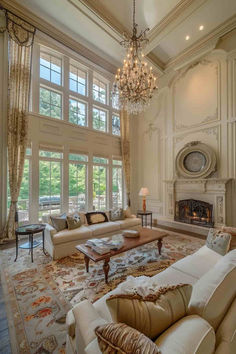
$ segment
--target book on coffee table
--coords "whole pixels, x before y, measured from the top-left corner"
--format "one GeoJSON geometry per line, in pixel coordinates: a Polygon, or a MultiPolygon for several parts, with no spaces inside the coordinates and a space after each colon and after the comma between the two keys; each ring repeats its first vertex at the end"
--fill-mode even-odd
{"type": "Polygon", "coordinates": [[[91,239],[86,242],[86,246],[90,247],[91,249],[100,254],[104,254],[109,252],[112,250],[119,250],[123,245],[123,240],[121,239],[117,239],[103,238],[101,239],[91,239]]]}

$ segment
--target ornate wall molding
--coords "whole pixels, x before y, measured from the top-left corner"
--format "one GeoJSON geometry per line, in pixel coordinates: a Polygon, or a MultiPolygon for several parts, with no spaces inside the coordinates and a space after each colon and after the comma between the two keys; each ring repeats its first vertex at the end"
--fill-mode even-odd
{"type": "MultiPolygon", "coordinates": [[[[220,60],[213,60],[203,59],[203,60],[196,62],[188,67],[179,71],[179,72],[173,79],[171,83],[172,89],[172,96],[173,114],[173,118],[174,130],[177,131],[191,129],[211,123],[220,120],[221,105],[220,94],[220,87],[221,89],[220,81],[221,77],[220,72],[220,60]],[[186,78],[187,74],[189,75],[192,71],[192,75],[194,75],[194,70],[198,68],[200,71],[201,66],[206,67],[208,66],[214,70],[216,76],[215,78],[217,87],[216,94],[216,105],[215,110],[213,114],[206,115],[205,117],[200,117],[196,123],[190,124],[183,123],[177,120],[177,97],[176,99],[177,92],[177,88],[179,83],[186,78]]],[[[213,95],[213,92],[208,94],[213,95]]],[[[179,90],[178,93],[179,95],[179,90]]]]}

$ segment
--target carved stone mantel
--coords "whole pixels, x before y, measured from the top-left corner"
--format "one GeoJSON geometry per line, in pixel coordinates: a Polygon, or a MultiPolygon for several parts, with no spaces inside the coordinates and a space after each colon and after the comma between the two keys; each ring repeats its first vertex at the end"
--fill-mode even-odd
{"type": "Polygon", "coordinates": [[[175,202],[180,200],[192,198],[204,201],[213,204],[213,216],[215,227],[219,227],[225,225],[230,222],[227,217],[227,209],[230,204],[230,197],[231,179],[217,178],[211,178],[207,179],[181,179],[165,180],[167,196],[166,215],[169,219],[174,220],[175,206],[175,202]]]}

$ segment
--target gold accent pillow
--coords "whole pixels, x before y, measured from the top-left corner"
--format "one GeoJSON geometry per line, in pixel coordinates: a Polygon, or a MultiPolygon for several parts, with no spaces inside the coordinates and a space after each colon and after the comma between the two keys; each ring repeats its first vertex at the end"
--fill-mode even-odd
{"type": "Polygon", "coordinates": [[[177,285],[161,287],[155,291],[144,297],[135,293],[133,294],[116,294],[107,299],[106,302],[111,314],[112,320],[115,322],[121,322],[140,331],[148,337],[154,339],[165,330],[178,320],[186,315],[189,302],[192,290],[192,286],[187,284],[179,284],[177,285]]]}
{"type": "Polygon", "coordinates": [[[135,354],[159,354],[161,353],[158,348],[157,345],[144,335],[135,329],[130,327],[123,323],[112,323],[103,325],[96,328],[95,330],[96,336],[97,334],[98,343],[102,353],[108,354],[135,354]]]}

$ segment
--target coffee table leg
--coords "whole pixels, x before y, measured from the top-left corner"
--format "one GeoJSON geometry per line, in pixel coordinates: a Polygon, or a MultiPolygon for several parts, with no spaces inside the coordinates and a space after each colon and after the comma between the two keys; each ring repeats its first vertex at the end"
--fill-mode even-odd
{"type": "Polygon", "coordinates": [[[158,242],[158,247],[159,253],[161,256],[162,243],[162,239],[159,239],[158,242]]]}
{"type": "Polygon", "coordinates": [[[104,262],[103,268],[105,276],[105,282],[108,283],[108,275],[110,267],[109,264],[110,258],[106,258],[104,262]]]}
{"type": "Polygon", "coordinates": [[[84,258],[86,269],[86,271],[89,272],[89,256],[88,258],[85,254],[84,256],[84,258]]]}

